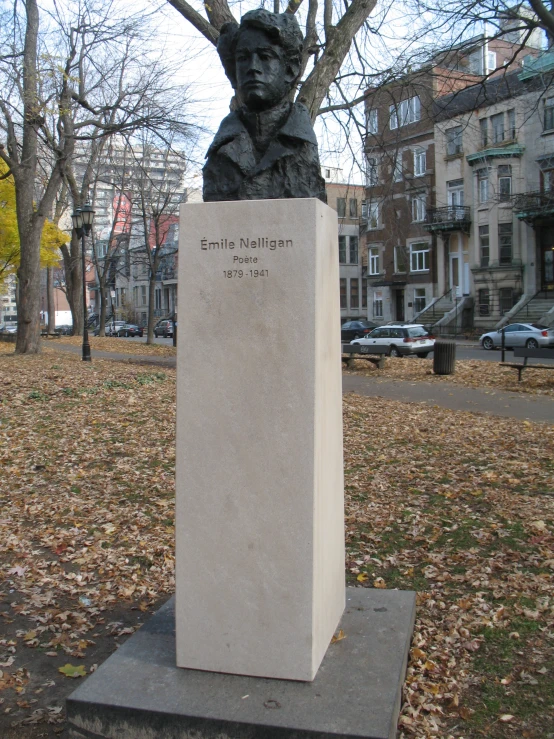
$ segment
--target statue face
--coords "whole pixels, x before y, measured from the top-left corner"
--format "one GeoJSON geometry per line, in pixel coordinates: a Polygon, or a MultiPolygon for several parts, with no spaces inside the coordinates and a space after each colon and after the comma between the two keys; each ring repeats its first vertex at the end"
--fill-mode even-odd
{"type": "Polygon", "coordinates": [[[276,44],[262,30],[246,28],[240,34],[236,50],[236,74],[238,90],[241,99],[248,108],[255,111],[261,111],[273,107],[286,97],[294,81],[292,70],[288,67],[282,48],[276,44]]]}

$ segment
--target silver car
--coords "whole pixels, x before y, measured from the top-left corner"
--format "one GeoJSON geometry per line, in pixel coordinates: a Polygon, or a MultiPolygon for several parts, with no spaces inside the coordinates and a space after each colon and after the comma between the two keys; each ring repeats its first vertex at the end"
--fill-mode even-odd
{"type": "Polygon", "coordinates": [[[421,324],[408,324],[406,325],[387,325],[374,329],[369,335],[349,342],[353,345],[368,346],[371,354],[371,346],[388,346],[388,355],[394,357],[413,355],[425,358],[434,348],[435,340],[421,324]]]}
{"type": "MultiPolygon", "coordinates": [[[[505,348],[521,347],[534,348],[554,346],[554,329],[539,324],[529,323],[515,323],[507,326],[503,329],[505,334],[505,348]]],[[[502,345],[502,331],[493,331],[482,335],[479,340],[481,345],[484,349],[491,350],[502,345]]]]}

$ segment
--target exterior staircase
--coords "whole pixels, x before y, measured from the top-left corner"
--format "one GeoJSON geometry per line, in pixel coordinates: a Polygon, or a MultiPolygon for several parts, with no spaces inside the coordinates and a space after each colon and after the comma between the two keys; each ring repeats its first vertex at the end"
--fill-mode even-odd
{"type": "Polygon", "coordinates": [[[512,310],[507,313],[497,325],[496,328],[498,329],[507,324],[516,322],[537,323],[549,326],[554,326],[554,292],[546,292],[542,291],[532,296],[524,295],[512,310]]]}
{"type": "Polygon", "coordinates": [[[452,291],[450,290],[439,298],[435,299],[412,319],[411,323],[423,324],[426,326],[433,326],[436,324],[455,308],[452,298],[452,291]]]}

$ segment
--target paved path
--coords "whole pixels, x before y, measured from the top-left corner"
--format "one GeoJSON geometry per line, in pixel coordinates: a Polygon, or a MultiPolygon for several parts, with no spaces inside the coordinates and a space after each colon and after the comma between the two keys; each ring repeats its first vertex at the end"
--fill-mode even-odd
{"type": "MultiPolygon", "coordinates": [[[[432,406],[436,405],[454,410],[477,412],[538,422],[554,423],[554,398],[499,391],[491,389],[476,389],[448,383],[430,383],[382,379],[353,375],[343,375],[343,393],[352,392],[371,397],[381,397],[407,402],[425,403],[432,406]]],[[[93,357],[111,360],[173,368],[176,366],[176,358],[126,354],[92,350],[93,357]]],[[[81,348],[71,345],[48,342],[47,346],[55,350],[81,354],[81,348]]]]}
{"type": "Polygon", "coordinates": [[[497,391],[493,389],[484,389],[470,388],[452,383],[432,383],[377,379],[363,376],[343,375],[343,392],[353,392],[366,396],[387,398],[407,402],[425,403],[432,406],[436,405],[454,410],[477,412],[520,419],[554,424],[554,398],[520,393],[497,391]]]}

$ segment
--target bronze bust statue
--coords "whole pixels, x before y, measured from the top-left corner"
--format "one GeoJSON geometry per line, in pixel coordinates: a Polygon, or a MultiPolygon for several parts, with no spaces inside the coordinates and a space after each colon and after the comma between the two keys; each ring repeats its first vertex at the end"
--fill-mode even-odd
{"type": "Polygon", "coordinates": [[[207,161],[203,169],[204,201],[217,201],[316,197],[326,202],[325,181],[321,176],[317,142],[307,109],[302,104],[290,102],[291,92],[299,77],[303,37],[296,19],[291,14],[276,14],[260,9],[245,13],[240,24],[228,23],[223,26],[217,46],[226,74],[235,90],[239,108],[224,118],[206,156],[207,161]]]}

